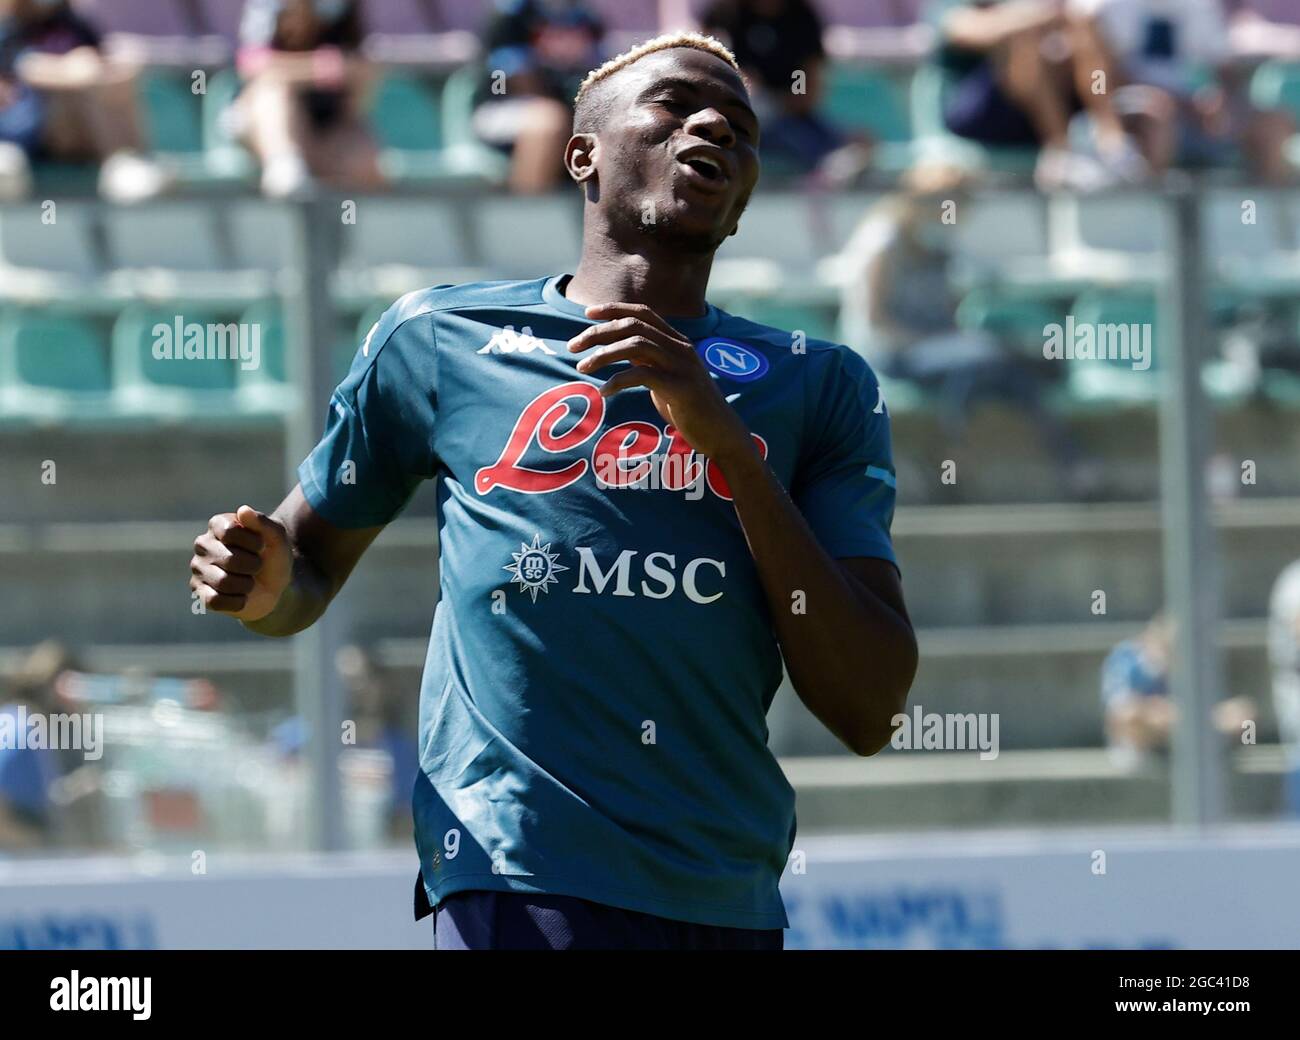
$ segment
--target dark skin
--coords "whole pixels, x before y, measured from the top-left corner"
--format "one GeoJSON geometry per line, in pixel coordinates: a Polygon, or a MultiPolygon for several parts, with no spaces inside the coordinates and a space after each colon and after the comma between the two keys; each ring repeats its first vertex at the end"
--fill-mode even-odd
{"type": "MultiPolygon", "coordinates": [[[[582,373],[597,373],[618,361],[632,362],[600,387],[604,396],[646,387],[659,414],[723,471],[761,581],[792,684],[805,704],[852,752],[870,756],[889,742],[893,715],[903,711],[917,664],[917,650],[897,571],[890,562],[871,558],[833,559],[822,547],[693,348],[664,318],[702,316],[714,251],[735,229],[758,177],[758,129],[742,79],[723,60],[700,50],[676,48],[648,55],[597,86],[614,99],[596,132],[576,133],[565,148],[566,168],[585,194],[583,254],[565,293],[599,321],[569,342],[582,373]]],[[[251,630],[270,636],[290,636],[317,620],[382,528],[339,530],[316,515],[297,486],[270,517],[247,507],[213,517],[195,544],[191,585],[208,610],[237,617],[251,630]]]]}

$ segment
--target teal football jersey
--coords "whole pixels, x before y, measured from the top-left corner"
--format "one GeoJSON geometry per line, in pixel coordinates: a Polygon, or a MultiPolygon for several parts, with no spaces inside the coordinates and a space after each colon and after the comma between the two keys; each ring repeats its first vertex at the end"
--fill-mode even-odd
{"type": "MultiPolygon", "coordinates": [[[[386,524],[398,515],[421,480],[437,478],[440,592],[422,685],[419,733],[421,767],[412,801],[422,876],[431,902],[463,890],[508,890],[565,895],[696,923],[763,929],[787,925],[778,886],[794,837],[794,795],[767,744],[766,714],[783,672],[765,597],[722,473],[661,419],[644,388],[601,398],[597,388],[618,366],[583,376],[565,342],[594,322],[563,295],[563,278],[436,287],[400,298],[371,330],[331,402],[327,431],[298,474],[308,501],[328,522],[347,528],[386,524]]],[[[895,559],[889,535],[896,489],[887,415],[874,374],[860,357],[845,348],[769,328],[710,307],[704,317],[671,323],[690,339],[820,541],[832,556],[895,559]]]]}

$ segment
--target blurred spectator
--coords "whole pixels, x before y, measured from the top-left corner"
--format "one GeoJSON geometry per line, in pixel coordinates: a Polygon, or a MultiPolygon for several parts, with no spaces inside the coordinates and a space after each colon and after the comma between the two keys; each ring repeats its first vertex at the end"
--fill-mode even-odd
{"type": "Polygon", "coordinates": [[[953,291],[954,227],[943,222],[944,202],[959,200],[966,190],[965,174],[948,166],[919,166],[904,174],[904,191],[887,199],[864,222],[847,252],[865,254],[865,293],[868,324],[877,353],[870,359],[879,373],[891,378],[911,381],[937,393],[939,415],[946,436],[956,442],[963,437],[974,403],[980,399],[1002,399],[1021,407],[1063,474],[1066,495],[1087,498],[1099,479],[1094,466],[1084,459],[1066,429],[1042,404],[1048,385],[1040,366],[1018,356],[988,332],[959,328],[956,318],[958,300],[953,291]]]}
{"type": "Polygon", "coordinates": [[[1234,56],[1241,59],[1255,61],[1267,59],[1300,60],[1300,25],[1274,23],[1252,7],[1249,0],[1226,0],[1230,21],[1229,39],[1234,56]]]}
{"type": "Polygon", "coordinates": [[[472,118],[473,131],[485,142],[511,155],[509,186],[514,193],[531,194],[549,191],[563,182],[563,150],[572,132],[572,99],[587,71],[600,64],[604,25],[582,0],[500,0],[484,34],[486,79],[472,118]]]}
{"type": "Polygon", "coordinates": [[[414,713],[406,714],[406,701],[395,693],[369,653],[359,646],[351,645],[340,650],[336,658],[336,665],[347,689],[356,730],[357,746],[385,751],[391,762],[391,789],[387,823],[389,838],[408,841],[412,830],[411,799],[419,764],[417,744],[414,735],[414,713]]]}
{"type": "Polygon", "coordinates": [[[1080,73],[1087,78],[1078,83],[1086,106],[1090,143],[1107,168],[1124,180],[1137,181],[1175,166],[1211,166],[1232,164],[1240,147],[1254,175],[1271,183],[1281,183],[1290,176],[1283,146],[1295,127],[1286,113],[1251,110],[1241,75],[1232,67],[1228,22],[1222,0],[1071,0],[1080,73]],[[1104,74],[1104,89],[1092,89],[1090,82],[1104,74]]]}
{"type": "Polygon", "coordinates": [[[1062,0],[933,0],[928,11],[941,39],[936,59],[948,82],[943,101],[943,123],[952,133],[988,146],[1039,148],[1034,179],[1041,191],[1062,188],[1089,190],[1102,186],[1108,178],[1095,160],[1071,151],[1069,129],[1071,117],[1083,109],[1077,87],[1080,72],[1070,41],[1062,0]]]}
{"type": "Polygon", "coordinates": [[[1273,681],[1272,688],[1274,708],[1278,720],[1281,739],[1287,754],[1286,803],[1290,815],[1300,818],[1300,559],[1284,569],[1275,582],[1270,600],[1268,645],[1273,681]]]}
{"type": "Polygon", "coordinates": [[[810,0],[714,0],[701,16],[702,27],[727,41],[749,82],[762,127],[761,148],[765,157],[776,157],[781,164],[801,173],[823,172],[832,181],[845,182],[863,169],[870,159],[870,141],[851,137],[829,123],[818,110],[824,95],[826,54],[822,40],[824,24],[810,0]]]}
{"type": "Polygon", "coordinates": [[[271,197],[286,197],[308,191],[314,179],[345,189],[373,190],[382,186],[377,147],[365,122],[366,98],[373,78],[371,66],[359,55],[363,34],[359,0],[245,0],[237,65],[244,84],[230,112],[233,132],[249,146],[262,164],[262,190],[271,197]]]}
{"type": "Polygon", "coordinates": [[[145,144],[138,111],[135,68],[103,56],[99,31],[64,0],[0,0],[0,199],[22,197],[29,189],[31,161],[101,162],[100,193],[119,202],[137,201],[163,192],[172,179],[168,171],[143,155],[145,144]]]}
{"type": "MultiPolygon", "coordinates": [[[[1138,765],[1150,755],[1167,749],[1178,713],[1168,691],[1175,627],[1173,621],[1161,611],[1135,638],[1118,642],[1102,664],[1101,687],[1107,742],[1118,765],[1130,767],[1138,765]]],[[[1255,717],[1255,706],[1248,697],[1232,697],[1220,701],[1213,710],[1213,726],[1228,740],[1240,740],[1244,722],[1255,717]]]]}
{"type": "MultiPolygon", "coordinates": [[[[52,844],[56,825],[54,788],[64,771],[60,750],[16,746],[19,741],[0,738],[0,850],[19,850],[52,844]]],[[[0,732],[16,734],[25,724],[23,717],[55,714],[61,710],[58,689],[74,671],[71,657],[62,645],[52,640],[34,647],[13,679],[13,700],[0,707],[5,722],[0,732]]]]}

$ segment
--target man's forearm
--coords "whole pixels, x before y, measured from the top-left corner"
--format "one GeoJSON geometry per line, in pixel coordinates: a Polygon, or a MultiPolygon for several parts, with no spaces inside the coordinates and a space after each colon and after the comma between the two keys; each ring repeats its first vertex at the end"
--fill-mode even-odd
{"type": "Polygon", "coordinates": [[[916,666],[915,640],[906,617],[856,581],[825,551],[767,463],[753,450],[720,463],[732,492],[734,504],[766,594],[776,632],[793,685],[808,708],[843,741],[858,753],[873,753],[887,741],[892,716],[903,708],[916,666]]]}

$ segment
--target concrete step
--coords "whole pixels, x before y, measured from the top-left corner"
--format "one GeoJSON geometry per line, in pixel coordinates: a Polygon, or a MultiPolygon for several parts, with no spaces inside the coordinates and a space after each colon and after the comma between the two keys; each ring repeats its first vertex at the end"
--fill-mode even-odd
{"type": "MultiPolygon", "coordinates": [[[[953,752],[889,752],[866,760],[848,757],[782,759],[783,768],[797,793],[799,835],[833,832],[1012,826],[1022,827],[1165,822],[1170,814],[1168,764],[1156,763],[1134,773],[1120,768],[1101,750],[1004,751],[996,760],[981,761],[977,755],[953,752]]],[[[1225,773],[1229,820],[1277,819],[1281,815],[1285,754],[1277,745],[1262,745],[1234,754],[1225,773]]]]}

